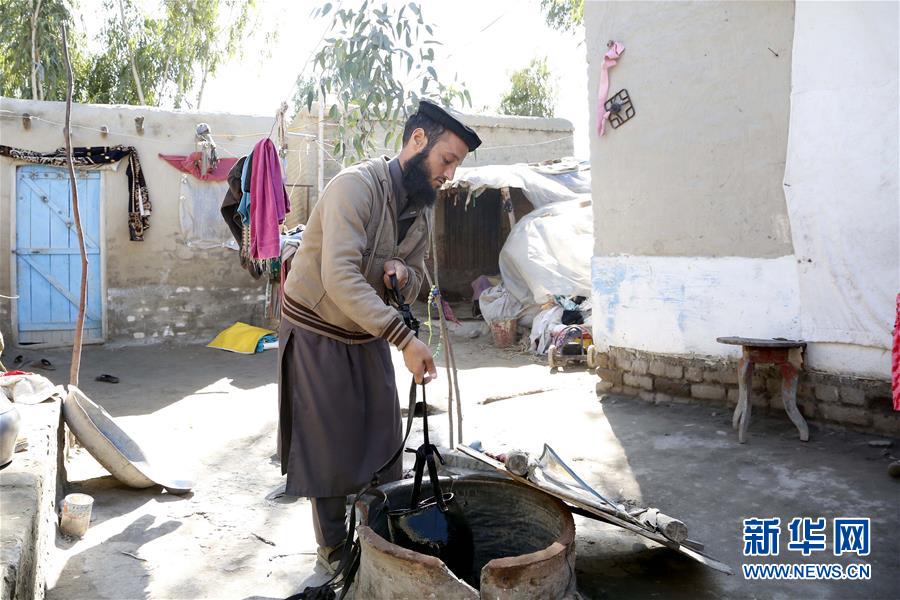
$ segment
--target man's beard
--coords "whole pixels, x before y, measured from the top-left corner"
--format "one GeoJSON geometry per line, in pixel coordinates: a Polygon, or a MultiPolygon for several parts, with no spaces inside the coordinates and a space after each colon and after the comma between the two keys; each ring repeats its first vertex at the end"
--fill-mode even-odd
{"type": "Polygon", "coordinates": [[[431,207],[435,202],[437,193],[432,184],[432,178],[427,171],[425,161],[430,151],[429,147],[419,152],[409,159],[404,167],[402,175],[402,181],[412,206],[424,206],[431,207]]]}

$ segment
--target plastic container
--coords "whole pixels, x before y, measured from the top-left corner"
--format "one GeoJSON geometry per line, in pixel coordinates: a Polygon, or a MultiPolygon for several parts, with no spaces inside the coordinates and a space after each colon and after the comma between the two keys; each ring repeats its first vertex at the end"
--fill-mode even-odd
{"type": "Polygon", "coordinates": [[[512,346],[516,342],[518,319],[511,319],[491,322],[490,327],[494,345],[500,348],[504,348],[512,346]]]}
{"type": "Polygon", "coordinates": [[[90,523],[93,503],[94,499],[86,494],[74,493],[68,495],[64,498],[60,524],[60,528],[65,535],[81,538],[86,532],[90,523]]]}

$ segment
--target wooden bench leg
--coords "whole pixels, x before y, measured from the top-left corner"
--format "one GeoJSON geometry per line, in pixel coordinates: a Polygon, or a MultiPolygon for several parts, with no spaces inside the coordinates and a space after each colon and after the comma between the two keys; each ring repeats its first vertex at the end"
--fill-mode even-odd
{"type": "Polygon", "coordinates": [[[738,429],[739,443],[745,443],[746,439],[746,434],[749,424],[751,413],[751,407],[750,396],[752,388],[752,382],[753,364],[745,348],[744,354],[739,363],[738,383],[739,385],[739,396],[738,401],[733,418],[733,426],[738,429]]]}
{"type": "Polygon", "coordinates": [[[782,398],[785,410],[791,421],[797,428],[799,432],[800,440],[806,442],[809,438],[809,433],[808,426],[797,407],[797,391],[799,376],[797,368],[793,364],[786,363],[781,365],[782,379],[782,398]]]}

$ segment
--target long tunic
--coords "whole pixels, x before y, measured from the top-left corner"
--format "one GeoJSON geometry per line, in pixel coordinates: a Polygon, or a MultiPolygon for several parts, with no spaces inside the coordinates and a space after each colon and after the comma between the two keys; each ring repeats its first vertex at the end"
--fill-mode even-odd
{"type": "MultiPolygon", "coordinates": [[[[280,442],[282,473],[287,475],[286,494],[295,496],[314,497],[344,496],[358,491],[369,482],[374,472],[390,458],[401,442],[401,418],[394,371],[388,343],[380,338],[368,343],[351,345],[308,331],[282,319],[279,331],[279,364],[280,442]]],[[[383,483],[400,479],[402,463],[398,462],[380,478],[383,483]]]]}

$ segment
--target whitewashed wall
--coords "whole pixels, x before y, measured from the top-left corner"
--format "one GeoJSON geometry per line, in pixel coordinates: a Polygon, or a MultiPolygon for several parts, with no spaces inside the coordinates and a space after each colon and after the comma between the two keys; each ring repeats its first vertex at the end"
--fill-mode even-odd
{"type": "MultiPolygon", "coordinates": [[[[798,337],[809,341],[807,364],[811,369],[864,377],[889,378],[894,299],[900,288],[898,169],[898,3],[802,3],[797,2],[791,47],[769,59],[791,58],[791,89],[772,89],[750,101],[756,105],[790,100],[789,142],[784,123],[770,119],[743,126],[741,112],[722,122],[734,129],[737,141],[762,127],[772,166],[778,166],[778,152],[771,140],[781,139],[781,156],[787,148],[784,182],[775,168],[764,174],[768,183],[784,183],[788,223],[777,229],[787,235],[786,253],[778,235],[740,216],[747,211],[778,213],[776,202],[770,208],[754,204],[754,198],[719,190],[720,204],[684,229],[684,217],[672,214],[667,222],[658,222],[663,212],[642,209],[639,201],[658,198],[666,188],[658,173],[628,173],[628,184],[621,184],[606,167],[611,150],[626,143],[640,149],[640,164],[659,156],[678,156],[690,169],[695,196],[717,191],[718,162],[704,162],[710,149],[694,140],[720,136],[723,129],[697,121],[690,137],[646,132],[630,124],[592,143],[592,160],[596,163],[594,195],[598,238],[592,270],[595,339],[604,344],[661,353],[734,356],[738,349],[715,343],[716,336],[798,337]]],[[[661,40],[681,39],[695,23],[644,14],[649,8],[642,3],[588,3],[587,36],[592,71],[598,69],[606,39],[621,39],[624,31],[643,31],[643,37],[625,36],[627,50],[611,74],[613,90],[625,85],[644,108],[660,100],[653,85],[626,66],[655,51],[653,26],[666,31],[661,40]]],[[[687,11],[699,18],[729,21],[732,11],[743,12],[742,26],[754,31],[762,23],[790,21],[784,3],[713,3],[653,5],[663,12],[687,11]]],[[[739,186],[762,184],[733,159],[726,180],[739,186]]],[[[728,90],[745,76],[742,70],[715,71],[716,89],[728,90]]],[[[730,95],[706,89],[707,109],[717,111],[730,95]]],[[[716,54],[720,40],[704,38],[703,56],[716,54]]],[[[757,57],[757,45],[747,44],[742,52],[757,57]]],[[[670,93],[688,95],[692,86],[679,86],[670,93]]],[[[592,72],[590,94],[596,94],[596,74],[592,72]]],[[[693,73],[698,82],[708,81],[702,72],[693,73]]]]}
{"type": "Polygon", "coordinates": [[[738,335],[750,337],[789,337],[798,334],[800,309],[793,258],[761,259],[734,257],[713,258],[695,257],[606,256],[594,258],[592,266],[594,336],[606,345],[670,354],[737,355],[741,348],[717,344],[716,336],[738,335]]]}
{"type": "Polygon", "coordinates": [[[813,3],[799,2],[796,7],[790,129],[784,185],[797,263],[801,316],[801,337],[828,346],[811,348],[810,359],[828,370],[858,369],[866,362],[887,378],[895,301],[900,288],[900,198],[898,191],[898,4],[894,2],[813,3]]]}

